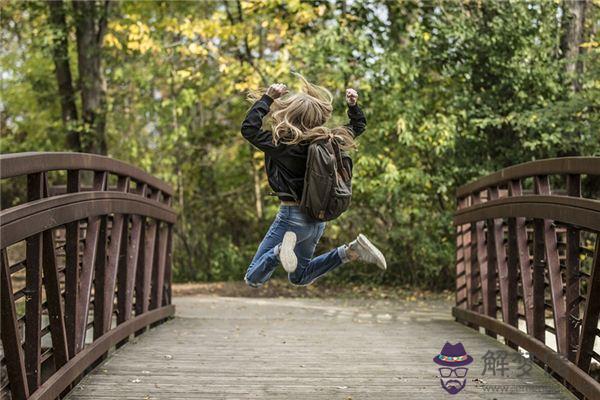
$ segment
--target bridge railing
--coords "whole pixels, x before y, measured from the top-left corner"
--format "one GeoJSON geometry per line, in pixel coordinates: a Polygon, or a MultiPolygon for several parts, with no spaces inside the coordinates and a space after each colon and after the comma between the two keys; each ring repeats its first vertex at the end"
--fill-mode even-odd
{"type": "Polygon", "coordinates": [[[510,347],[524,349],[540,364],[578,395],[591,399],[600,399],[600,383],[590,375],[600,362],[598,318],[600,309],[600,157],[568,157],[530,162],[507,168],[460,187],[457,193],[458,208],[454,218],[457,233],[456,274],[456,306],[452,311],[456,319],[476,329],[484,329],[489,336],[501,335],[510,347]]]}
{"type": "Polygon", "coordinates": [[[142,333],[148,326],[164,320],[175,313],[171,301],[171,253],[172,229],[177,217],[171,206],[172,188],[164,182],[131,165],[102,156],[76,153],[20,153],[0,155],[0,177],[2,185],[2,208],[0,215],[1,278],[0,282],[1,314],[0,393],[3,398],[9,391],[14,399],[54,399],[65,393],[77,380],[103,358],[110,349],[126,342],[130,335],[142,333]]]}

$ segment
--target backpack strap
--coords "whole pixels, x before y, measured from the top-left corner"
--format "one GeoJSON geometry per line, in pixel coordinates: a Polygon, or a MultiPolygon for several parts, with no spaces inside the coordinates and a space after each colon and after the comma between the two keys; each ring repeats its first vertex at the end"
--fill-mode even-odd
{"type": "Polygon", "coordinates": [[[331,142],[332,143],[332,147],[335,153],[336,159],[337,168],[341,175],[344,180],[348,180],[349,178],[343,165],[342,158],[342,154],[339,145],[335,139],[332,139],[331,142]]]}

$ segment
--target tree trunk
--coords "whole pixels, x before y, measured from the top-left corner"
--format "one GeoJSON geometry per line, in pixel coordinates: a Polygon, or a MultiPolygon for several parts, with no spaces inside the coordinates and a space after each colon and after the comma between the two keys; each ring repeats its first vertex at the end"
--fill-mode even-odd
{"type": "Polygon", "coordinates": [[[568,76],[571,81],[571,86],[573,91],[578,92],[581,88],[580,77],[583,71],[583,64],[579,57],[581,52],[579,47],[583,40],[583,33],[585,20],[586,4],[586,0],[565,0],[564,7],[565,29],[562,41],[562,46],[563,54],[567,62],[566,67],[566,71],[568,76]]]}
{"type": "Polygon", "coordinates": [[[84,125],[84,135],[81,140],[83,150],[87,152],[105,154],[107,153],[106,126],[106,85],[101,66],[103,38],[106,30],[108,12],[110,5],[110,1],[92,1],[78,0],[73,2],[75,17],[78,58],[78,67],[81,91],[82,109],[82,117],[84,125]]]}
{"type": "Polygon", "coordinates": [[[66,142],[68,148],[74,151],[81,151],[81,145],[79,135],[77,128],[78,118],[77,106],[75,100],[75,91],[73,87],[68,50],[68,28],[66,22],[63,0],[54,0],[48,2],[50,14],[50,21],[53,27],[53,39],[52,50],[61,108],[62,120],[67,133],[66,142]]]}

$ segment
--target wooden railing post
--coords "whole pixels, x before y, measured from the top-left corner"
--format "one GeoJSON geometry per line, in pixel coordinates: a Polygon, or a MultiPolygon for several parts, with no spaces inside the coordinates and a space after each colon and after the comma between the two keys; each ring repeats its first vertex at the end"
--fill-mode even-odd
{"type": "MultiPolygon", "coordinates": [[[[66,224],[65,243],[65,324],[67,335],[67,341],[69,354],[69,358],[75,357],[76,352],[76,322],[78,318],[77,313],[77,300],[79,297],[79,265],[80,261],[79,252],[80,223],[78,220],[66,224]]],[[[67,170],[67,193],[77,193],[80,189],[80,177],[79,170],[67,170]]]]}
{"type": "MultiPolygon", "coordinates": [[[[39,233],[26,239],[26,261],[27,265],[26,280],[25,302],[26,306],[25,317],[25,366],[27,373],[29,391],[34,392],[40,384],[41,372],[40,364],[41,350],[41,332],[42,270],[42,239],[43,233],[39,233]]],[[[27,178],[27,184],[28,202],[30,202],[41,199],[43,196],[44,173],[37,173],[35,174],[29,174],[27,178]]]]}
{"type": "MultiPolygon", "coordinates": [[[[566,307],[564,293],[564,286],[560,267],[556,232],[551,220],[545,219],[543,225],[543,236],[545,252],[545,257],[550,285],[552,306],[554,322],[555,333],[558,352],[567,356],[567,324],[566,307]]],[[[536,192],[541,195],[550,195],[550,186],[548,176],[538,176],[535,180],[535,184],[536,192]]]]}
{"type": "MultiPolygon", "coordinates": [[[[533,336],[534,312],[533,285],[532,270],[529,259],[529,250],[527,244],[526,219],[522,217],[508,219],[509,238],[508,247],[508,259],[509,269],[513,271],[520,271],[521,283],[523,294],[524,313],[526,321],[527,332],[533,336]]],[[[522,196],[522,188],[520,180],[512,180],[509,184],[509,192],[510,196],[515,197],[522,196]]],[[[516,326],[517,321],[515,315],[515,321],[511,325],[516,326]]],[[[516,285],[516,280],[513,275],[514,283],[516,285]]]]}
{"type": "MultiPolygon", "coordinates": [[[[464,225],[460,225],[456,227],[456,237],[455,235],[456,244],[456,305],[464,305],[469,309],[469,303],[468,292],[469,288],[468,277],[468,273],[465,260],[465,236],[463,232],[464,225]]],[[[457,205],[459,210],[468,206],[468,198],[463,198],[458,200],[457,205]]]]}
{"type": "MultiPolygon", "coordinates": [[[[567,319],[567,331],[568,329],[567,339],[568,359],[573,362],[575,361],[579,339],[579,322],[580,286],[579,276],[580,268],[580,248],[581,244],[580,235],[580,231],[577,227],[568,226],[566,236],[567,245],[566,254],[566,288],[565,292],[567,319]]],[[[581,197],[581,180],[580,175],[570,173],[567,177],[567,192],[568,196],[577,197],[581,197]]]]}

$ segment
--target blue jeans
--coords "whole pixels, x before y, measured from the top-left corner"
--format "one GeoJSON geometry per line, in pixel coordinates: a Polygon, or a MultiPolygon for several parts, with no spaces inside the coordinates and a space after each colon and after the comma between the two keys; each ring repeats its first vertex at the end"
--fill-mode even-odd
{"type": "Polygon", "coordinates": [[[334,269],[346,261],[345,247],[341,246],[317,257],[313,258],[315,248],[323,233],[325,226],[325,222],[313,221],[299,210],[298,206],[281,205],[276,217],[258,248],[254,257],[246,272],[245,279],[246,283],[253,287],[258,287],[265,283],[271,276],[279,263],[278,253],[284,234],[288,231],[293,231],[297,237],[295,251],[298,261],[297,269],[292,273],[288,274],[288,278],[291,283],[298,285],[307,285],[313,282],[317,278],[334,269]]]}

